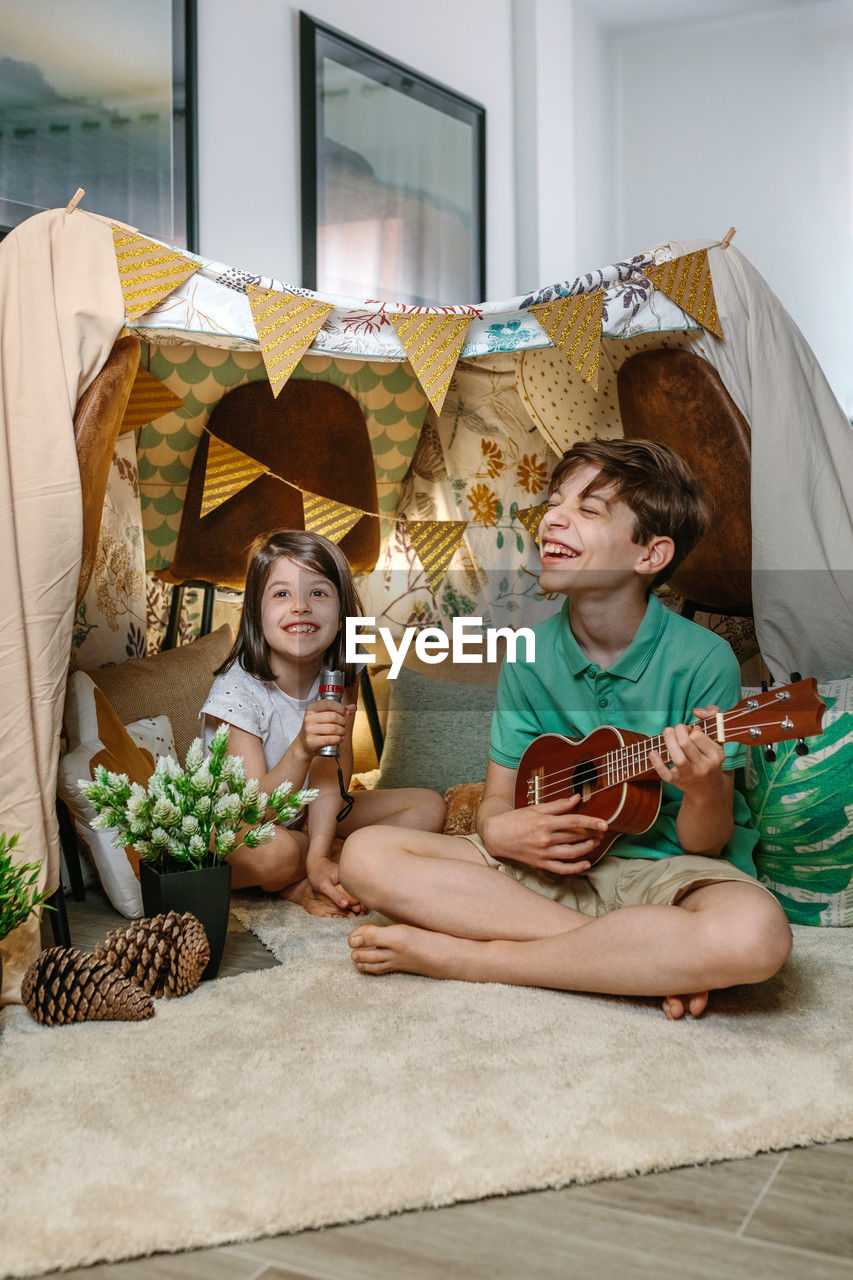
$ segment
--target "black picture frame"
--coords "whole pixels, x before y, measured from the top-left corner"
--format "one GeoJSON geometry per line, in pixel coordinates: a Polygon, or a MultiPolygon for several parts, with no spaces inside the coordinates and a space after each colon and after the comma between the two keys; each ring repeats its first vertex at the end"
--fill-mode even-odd
{"type": "Polygon", "coordinates": [[[299,12],[302,272],[304,287],[323,293],[425,305],[473,303],[486,299],[486,111],[482,105],[299,12]],[[394,138],[383,135],[417,121],[418,129],[405,131],[404,146],[392,154],[423,152],[436,156],[449,139],[461,162],[442,174],[442,188],[391,180],[368,157],[377,154],[379,139],[363,97],[377,90],[372,116],[381,118],[383,142],[391,156],[394,138]],[[339,107],[332,127],[346,135],[346,142],[327,133],[327,104],[334,94],[346,96],[347,108],[339,107]],[[436,297],[436,283],[449,280],[436,297]],[[364,252],[367,238],[373,251],[364,252]]]}
{"type": "MultiPolygon", "coordinates": [[[[114,36],[125,51],[133,48],[132,24],[150,20],[158,2],[162,6],[160,21],[171,37],[171,70],[159,86],[168,116],[141,98],[125,109],[105,99],[99,88],[69,94],[53,89],[50,78],[57,64],[40,63],[38,55],[22,60],[6,57],[0,63],[0,149],[0,239],[26,218],[45,209],[64,206],[80,185],[87,191],[82,207],[137,227],[144,235],[198,252],[197,132],[197,0],[148,0],[142,8],[133,0],[123,0],[101,8],[98,24],[99,48],[114,36]],[[4,75],[8,92],[2,93],[4,75]]],[[[40,19],[33,5],[32,25],[36,43],[40,19]]],[[[76,0],[66,0],[64,11],[73,12],[76,0]]],[[[82,40],[91,29],[81,22],[82,40]]]]}

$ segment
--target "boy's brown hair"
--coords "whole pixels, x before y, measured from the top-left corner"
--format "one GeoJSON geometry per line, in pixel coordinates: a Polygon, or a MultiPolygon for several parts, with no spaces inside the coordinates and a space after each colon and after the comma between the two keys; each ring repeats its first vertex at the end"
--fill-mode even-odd
{"type": "Polygon", "coordinates": [[[565,453],[552,474],[549,486],[549,497],[578,469],[587,465],[597,467],[598,473],[583,490],[582,498],[612,486],[616,496],[630,508],[634,515],[633,541],[642,545],[655,535],[672,537],[675,549],[671,562],[651,581],[650,590],[666,582],[702,537],[710,520],[710,504],[704,489],[684,459],[663,444],[646,440],[608,439],[595,438],[577,443],[565,453]]]}
{"type": "Polygon", "coordinates": [[[223,674],[237,661],[250,674],[264,681],[275,681],[269,658],[269,648],[263,633],[262,616],[263,594],[272,568],[280,558],[286,558],[323,576],[333,583],[338,592],[340,629],[324,657],[324,665],[343,672],[347,688],[357,681],[358,667],[344,663],[345,647],[344,622],[347,616],[361,617],[362,609],[347,559],[336,545],[322,536],[307,531],[284,529],[255,538],[249,552],[242,613],[236,640],[225,660],[213,674],[223,674]]]}

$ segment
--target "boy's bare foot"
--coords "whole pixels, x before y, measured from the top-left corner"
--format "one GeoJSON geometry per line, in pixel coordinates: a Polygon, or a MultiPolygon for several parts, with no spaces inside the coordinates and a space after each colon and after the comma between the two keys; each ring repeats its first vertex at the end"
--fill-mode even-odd
{"type": "Polygon", "coordinates": [[[708,991],[687,995],[666,997],[663,1003],[663,1009],[668,1020],[677,1020],[683,1017],[684,1013],[688,1012],[695,1018],[700,1016],[704,1011],[708,1003],[709,995],[708,991]]]}
{"type": "Polygon", "coordinates": [[[378,975],[398,971],[415,973],[436,978],[482,981],[486,979],[479,974],[479,957],[484,943],[462,939],[408,925],[395,924],[388,926],[359,926],[348,938],[354,965],[362,972],[378,975]]]}
{"type": "Polygon", "coordinates": [[[306,877],[279,891],[279,896],[289,901],[296,902],[307,912],[312,915],[327,918],[344,918],[356,915],[354,911],[341,908],[324,895],[314,890],[306,877]]]}

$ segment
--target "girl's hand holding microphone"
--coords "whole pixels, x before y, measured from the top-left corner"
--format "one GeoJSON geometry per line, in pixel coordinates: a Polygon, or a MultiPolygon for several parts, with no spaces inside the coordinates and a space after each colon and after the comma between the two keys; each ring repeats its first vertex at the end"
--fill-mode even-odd
{"type": "Polygon", "coordinates": [[[345,736],[348,723],[355,714],[356,708],[355,704],[345,706],[338,702],[320,700],[308,705],[304,715],[299,738],[306,755],[313,758],[324,747],[338,747],[345,736]]]}

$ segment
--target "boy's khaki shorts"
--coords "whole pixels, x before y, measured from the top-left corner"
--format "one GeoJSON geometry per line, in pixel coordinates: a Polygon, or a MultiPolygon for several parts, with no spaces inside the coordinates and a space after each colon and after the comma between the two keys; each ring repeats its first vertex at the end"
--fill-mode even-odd
{"type": "Polygon", "coordinates": [[[688,853],[660,859],[623,858],[607,854],[587,872],[564,876],[520,865],[500,863],[486,849],[479,835],[471,834],[460,837],[472,843],[488,865],[539,893],[565,906],[590,916],[601,916],[620,908],[642,904],[672,905],[692,890],[711,883],[736,881],[744,882],[770,893],[766,887],[728,861],[688,853]]]}

